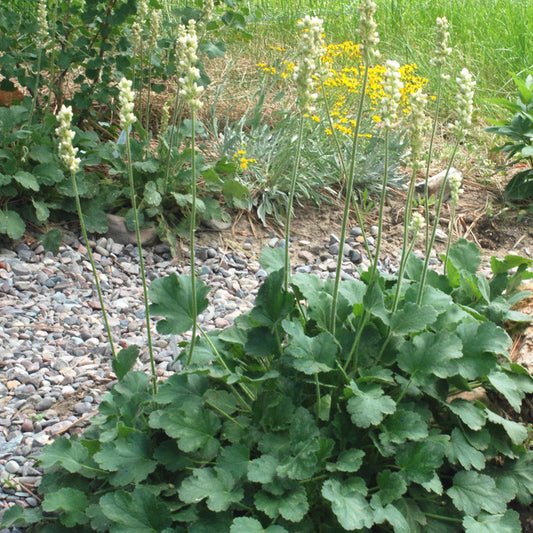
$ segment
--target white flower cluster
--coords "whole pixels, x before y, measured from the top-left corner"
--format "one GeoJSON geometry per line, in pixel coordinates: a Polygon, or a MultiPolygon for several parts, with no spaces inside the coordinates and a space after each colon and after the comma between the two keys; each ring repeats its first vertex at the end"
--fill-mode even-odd
{"type": "Polygon", "coordinates": [[[71,106],[67,106],[63,105],[57,115],[59,126],[55,129],[56,134],[59,138],[58,153],[66,168],[74,175],[79,169],[80,159],[76,157],[78,150],[72,143],[75,133],[70,128],[73,115],[71,106]]]}
{"type": "Polygon", "coordinates": [[[180,94],[189,104],[192,110],[198,109],[203,105],[199,98],[204,89],[196,83],[200,75],[200,71],[195,65],[198,59],[197,54],[198,43],[195,25],[195,21],[190,19],[187,27],[180,24],[178,28],[178,35],[176,43],[176,54],[179,68],[184,74],[179,78],[180,90],[180,94]]]}
{"type": "Polygon", "coordinates": [[[427,129],[428,121],[424,111],[427,101],[427,95],[423,93],[422,89],[418,89],[415,93],[411,93],[410,98],[410,118],[408,128],[410,139],[411,152],[408,158],[408,163],[415,172],[421,165],[420,159],[424,145],[424,135],[427,129]]]}
{"type": "Polygon", "coordinates": [[[366,64],[369,65],[378,59],[380,55],[377,46],[379,43],[379,36],[377,30],[377,25],[374,20],[374,14],[377,8],[376,3],[371,0],[363,0],[359,7],[360,17],[360,25],[358,31],[361,38],[360,48],[360,52],[366,64]]]}
{"type": "Polygon", "coordinates": [[[150,34],[149,43],[151,50],[155,49],[157,45],[157,40],[159,36],[159,31],[162,19],[162,13],[161,9],[154,9],[151,11],[150,22],[150,34]]]}
{"type": "Polygon", "coordinates": [[[123,130],[128,133],[130,127],[136,120],[134,113],[134,106],[135,94],[132,88],[132,81],[125,78],[122,78],[118,85],[119,91],[119,95],[118,99],[119,103],[119,113],[120,123],[123,130]]]}
{"type": "Polygon", "coordinates": [[[319,95],[315,92],[315,79],[320,76],[321,66],[321,59],[326,50],[323,37],[324,32],[322,19],[312,16],[306,15],[303,19],[298,21],[298,28],[302,30],[298,52],[300,59],[299,63],[294,68],[293,77],[297,85],[299,105],[303,112],[309,114],[313,113],[315,109],[314,102],[319,95]]]}
{"type": "Polygon", "coordinates": [[[203,12],[205,21],[208,22],[212,19],[215,11],[214,0],[204,0],[203,3],[203,12]]]}
{"type": "Polygon", "coordinates": [[[456,79],[459,88],[457,98],[457,114],[458,116],[454,126],[457,134],[462,135],[465,129],[468,129],[472,123],[473,106],[474,88],[476,83],[469,71],[465,68],[463,68],[460,74],[456,79]]]}
{"type": "Polygon", "coordinates": [[[403,83],[401,80],[400,66],[398,62],[393,60],[386,60],[386,70],[384,74],[384,79],[382,83],[385,96],[381,100],[378,114],[382,117],[383,126],[387,128],[392,128],[396,123],[398,119],[398,112],[401,96],[401,90],[403,87],[403,83]]]}
{"type": "MultiPolygon", "coordinates": [[[[452,50],[448,44],[450,34],[449,31],[449,24],[446,18],[442,17],[443,18],[437,18],[436,24],[435,51],[435,57],[430,60],[431,67],[432,66],[440,69],[446,62],[447,58],[452,52],[452,50]]],[[[442,80],[446,80],[450,77],[442,73],[441,74],[442,80]]]]}
{"type": "Polygon", "coordinates": [[[39,0],[37,8],[37,19],[38,27],[36,37],[37,35],[37,43],[39,47],[43,47],[46,43],[48,39],[48,33],[47,10],[47,0],[39,0]]]}
{"type": "Polygon", "coordinates": [[[411,216],[409,227],[409,231],[412,232],[414,238],[418,237],[422,228],[425,226],[425,218],[421,213],[417,211],[412,211],[411,216]]]}
{"type": "Polygon", "coordinates": [[[141,45],[142,40],[143,28],[146,22],[148,15],[148,5],[147,0],[139,0],[137,4],[137,19],[132,23],[131,27],[133,44],[135,49],[139,49],[141,45]]]}
{"type": "Polygon", "coordinates": [[[457,172],[452,172],[454,173],[450,173],[449,180],[451,197],[454,204],[458,204],[459,195],[464,192],[461,188],[462,181],[462,177],[461,173],[457,172]]]}
{"type": "Polygon", "coordinates": [[[137,15],[139,23],[142,24],[147,20],[148,16],[148,1],[146,0],[138,0],[137,5],[137,15]]]}

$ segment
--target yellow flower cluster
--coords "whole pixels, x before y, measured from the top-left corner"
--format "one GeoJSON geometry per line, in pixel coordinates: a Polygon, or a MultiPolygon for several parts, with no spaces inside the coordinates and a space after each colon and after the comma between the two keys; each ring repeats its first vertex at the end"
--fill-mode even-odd
{"type": "MultiPolygon", "coordinates": [[[[294,62],[290,62],[285,59],[280,65],[280,70],[279,74],[281,78],[288,78],[293,72],[295,67],[294,62]]],[[[273,66],[269,66],[265,63],[257,63],[256,66],[264,72],[266,72],[273,76],[278,73],[277,69],[273,66]]]]}
{"type": "MultiPolygon", "coordinates": [[[[360,50],[360,45],[349,40],[341,43],[328,45],[322,59],[328,70],[328,75],[321,88],[327,95],[331,103],[331,115],[334,121],[334,129],[348,135],[353,135],[353,129],[355,125],[353,114],[356,100],[359,96],[364,73],[364,67],[360,50]]],[[[417,65],[413,64],[405,64],[400,67],[401,80],[403,84],[401,91],[400,110],[405,115],[410,112],[409,96],[425,86],[429,80],[416,74],[417,65]]],[[[381,117],[375,113],[384,95],[383,82],[386,69],[385,65],[377,65],[369,69],[369,76],[366,94],[370,100],[371,119],[375,122],[381,122],[381,117]]],[[[278,75],[282,78],[288,78],[294,70],[294,63],[287,61],[282,61],[278,70],[264,63],[257,64],[258,68],[272,75],[278,75]]],[[[318,117],[313,114],[312,119],[318,122],[318,117]]],[[[331,129],[327,128],[325,133],[332,134],[331,129]]],[[[363,137],[371,137],[368,133],[363,137]]]]}
{"type": "Polygon", "coordinates": [[[238,161],[240,170],[244,170],[248,169],[249,164],[257,163],[257,160],[253,158],[245,158],[246,152],[245,150],[239,150],[233,154],[233,159],[234,161],[238,161]]]}

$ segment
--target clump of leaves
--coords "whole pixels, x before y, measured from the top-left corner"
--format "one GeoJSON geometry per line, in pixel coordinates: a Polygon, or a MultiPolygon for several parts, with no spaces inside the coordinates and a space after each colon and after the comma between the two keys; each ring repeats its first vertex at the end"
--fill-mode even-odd
{"type": "MultiPolygon", "coordinates": [[[[116,367],[119,381],[102,402],[99,414],[80,438],[60,438],[44,449],[39,460],[45,473],[40,489],[44,498],[40,509],[26,510],[13,506],[5,514],[1,525],[32,524],[33,531],[111,531],[271,533],[295,532],[382,531],[442,532],[521,531],[519,517],[509,504],[515,500],[527,505],[533,501],[533,457],[527,446],[527,428],[482,399],[469,400],[462,393],[481,388],[505,398],[516,414],[525,395],[533,392],[533,380],[526,370],[509,359],[510,338],[501,326],[504,320],[525,321],[529,318],[510,309],[524,294],[514,290],[533,262],[514,256],[492,261],[493,278],[487,280],[477,272],[481,260],[476,246],[461,239],[449,252],[446,276],[431,271],[420,303],[416,303],[422,261],[410,256],[401,302],[394,314],[390,310],[397,280],[392,276],[373,278],[363,271],[360,281],[342,281],[333,336],[330,321],[332,281],[305,274],[293,275],[289,291],[284,291],[283,259],[275,249],[261,259],[269,273],[258,294],[254,308],[236,319],[234,327],[209,333],[197,341],[190,366],[161,384],[155,396],[145,373],[129,371],[134,361],[130,354],[119,355],[116,367]],[[372,315],[360,332],[358,327],[366,311],[372,315]]],[[[192,325],[190,279],[173,275],[151,283],[152,313],[164,317],[157,325],[161,333],[183,333],[192,325]]],[[[201,283],[196,297],[198,313],[206,307],[208,288],[201,283]]]]}
{"type": "Polygon", "coordinates": [[[527,163],[528,168],[519,172],[510,180],[505,189],[506,196],[509,200],[526,201],[533,200],[533,75],[529,74],[525,80],[513,75],[518,94],[514,102],[503,98],[494,98],[489,101],[512,114],[512,118],[493,121],[490,121],[495,125],[485,129],[485,131],[510,138],[503,146],[499,147],[499,151],[505,154],[509,161],[508,166],[512,166],[522,161],[527,163]]]}

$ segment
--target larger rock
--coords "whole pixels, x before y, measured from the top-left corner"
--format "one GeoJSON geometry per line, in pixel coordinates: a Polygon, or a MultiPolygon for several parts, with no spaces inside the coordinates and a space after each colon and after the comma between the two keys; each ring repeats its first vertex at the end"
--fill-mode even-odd
{"type": "MultiPolygon", "coordinates": [[[[107,215],[108,227],[107,237],[113,239],[114,243],[127,244],[137,244],[136,233],[127,229],[124,217],[109,214],[107,215]]],[[[152,246],[157,240],[157,230],[154,226],[149,228],[140,229],[141,244],[144,246],[152,246]]]]}

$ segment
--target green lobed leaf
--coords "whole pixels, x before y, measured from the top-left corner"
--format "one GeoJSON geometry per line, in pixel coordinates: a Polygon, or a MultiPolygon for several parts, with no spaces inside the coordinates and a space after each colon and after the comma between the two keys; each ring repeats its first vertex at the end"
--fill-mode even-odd
{"type": "Polygon", "coordinates": [[[203,405],[204,401],[204,395],[208,389],[209,382],[206,377],[199,375],[174,374],[161,384],[155,397],[158,404],[175,404],[175,406],[185,409],[197,408],[203,405]]]}
{"type": "Polygon", "coordinates": [[[527,437],[527,428],[522,424],[518,422],[504,418],[498,415],[489,409],[486,410],[487,420],[495,424],[501,425],[511,440],[513,444],[519,445],[523,443],[527,437]]]}
{"type": "Polygon", "coordinates": [[[53,228],[41,237],[40,240],[46,252],[51,252],[55,255],[57,253],[62,241],[62,233],[58,228],[53,228]]]}
{"type": "Polygon", "coordinates": [[[424,382],[426,375],[434,375],[442,378],[451,376],[457,373],[457,365],[455,360],[461,358],[462,354],[462,342],[454,333],[445,330],[435,333],[429,332],[425,332],[404,343],[401,347],[398,357],[398,365],[404,371],[412,375],[414,383],[424,382]]]}
{"type": "Polygon", "coordinates": [[[453,401],[447,404],[448,408],[456,415],[471,429],[478,432],[485,424],[487,417],[487,412],[484,405],[479,402],[471,402],[461,399],[454,399],[453,401]]]}
{"type": "Polygon", "coordinates": [[[380,505],[385,506],[400,498],[407,490],[407,484],[400,472],[393,472],[387,469],[380,471],[377,475],[377,483],[380,490],[374,494],[372,498],[372,502],[379,501],[380,505]]]}
{"type": "Polygon", "coordinates": [[[466,470],[473,468],[477,470],[482,470],[485,466],[485,456],[482,452],[470,445],[461,429],[457,427],[452,430],[450,444],[446,453],[448,459],[453,465],[458,463],[466,470]]]}
{"type": "Polygon", "coordinates": [[[246,446],[242,444],[234,444],[229,446],[224,447],[217,458],[217,466],[221,469],[229,472],[236,481],[246,478],[248,472],[250,460],[250,449],[246,446]]]}
{"type": "Polygon", "coordinates": [[[64,437],[59,437],[51,444],[44,448],[39,457],[39,464],[45,470],[57,465],[61,466],[71,473],[77,473],[83,471],[83,465],[87,460],[89,456],[87,449],[78,441],[64,437]]]}
{"type": "Polygon", "coordinates": [[[476,274],[477,271],[481,263],[480,250],[474,243],[466,241],[467,240],[462,238],[452,244],[448,255],[448,259],[460,273],[467,274],[476,274]]]}
{"type": "Polygon", "coordinates": [[[347,531],[371,527],[374,522],[374,516],[371,508],[366,498],[367,488],[362,478],[355,477],[342,481],[335,479],[329,479],[324,482],[321,492],[323,497],[331,503],[332,510],[340,524],[347,531]]]}
{"type": "Polygon", "coordinates": [[[374,517],[375,523],[381,524],[379,523],[387,522],[393,526],[394,533],[413,533],[405,516],[393,504],[389,504],[384,507],[378,507],[374,509],[374,517]]]}
{"type": "Polygon", "coordinates": [[[0,209],[0,234],[7,234],[9,238],[15,240],[20,238],[23,236],[25,229],[25,224],[23,220],[17,212],[8,210],[4,211],[0,209]]]}
{"type": "MultiPolygon", "coordinates": [[[[190,276],[182,275],[178,277],[175,272],[171,275],[153,280],[149,290],[149,297],[152,302],[150,306],[150,312],[154,315],[164,317],[157,324],[157,331],[162,334],[180,334],[188,330],[192,327],[194,319],[192,308],[194,297],[192,293],[190,276]]],[[[210,289],[200,280],[196,281],[196,292],[197,314],[207,309],[208,301],[206,297],[210,289]]]]}
{"type": "Polygon", "coordinates": [[[128,347],[123,349],[118,353],[116,358],[112,362],[112,368],[116,375],[119,380],[122,380],[127,373],[132,369],[139,355],[139,347],[135,345],[132,345],[128,347]]]}
{"type": "Polygon", "coordinates": [[[260,522],[255,519],[247,517],[238,517],[233,520],[230,530],[230,533],[288,533],[286,529],[280,526],[272,525],[264,529],[260,522]]]}
{"type": "Polygon", "coordinates": [[[172,521],[167,504],[157,498],[149,488],[141,486],[135,487],[132,493],[122,491],[110,492],[101,497],[99,501],[103,514],[114,524],[110,529],[110,533],[152,533],[163,530],[171,526],[172,521]]]}
{"type": "Polygon", "coordinates": [[[25,171],[20,170],[14,174],[13,178],[21,185],[26,189],[29,189],[36,192],[39,191],[40,187],[38,182],[34,175],[30,173],[25,171]]]}
{"type": "Polygon", "coordinates": [[[114,486],[124,486],[133,483],[137,484],[145,480],[157,467],[157,462],[151,458],[151,441],[148,435],[141,433],[134,432],[129,434],[126,437],[113,440],[115,441],[103,443],[99,452],[94,455],[94,459],[100,466],[103,469],[113,472],[109,477],[109,482],[114,486]]]}
{"type": "Polygon", "coordinates": [[[502,466],[497,468],[495,467],[486,472],[496,481],[498,487],[503,482],[512,484],[516,496],[519,502],[523,505],[530,505],[533,500],[533,453],[529,451],[517,459],[508,461],[502,466]]]}
{"type": "Polygon", "coordinates": [[[255,494],[254,501],[256,508],[263,512],[272,519],[274,519],[281,515],[286,520],[293,522],[300,522],[304,517],[309,509],[309,505],[305,489],[297,484],[295,484],[278,496],[264,490],[260,490],[255,494]]]}
{"type": "Polygon", "coordinates": [[[382,432],[379,434],[380,442],[384,445],[391,443],[400,444],[409,440],[417,441],[428,437],[428,429],[429,418],[417,412],[415,404],[407,404],[397,409],[395,413],[385,419],[381,427],[382,432]]]}
{"type": "Polygon", "coordinates": [[[359,387],[353,380],[349,386],[349,390],[355,395],[347,401],[347,411],[350,413],[352,422],[358,427],[367,428],[373,425],[377,425],[381,423],[385,416],[394,413],[396,406],[396,402],[389,396],[385,394],[382,388],[379,384],[371,383],[364,383],[359,387]]]}
{"type": "Polygon", "coordinates": [[[362,450],[353,448],[342,451],[337,458],[336,463],[328,463],[326,467],[328,471],[352,472],[357,472],[363,463],[363,458],[366,453],[362,450]]]}
{"type": "Polygon", "coordinates": [[[385,308],[383,292],[378,281],[377,281],[370,284],[367,289],[363,299],[363,303],[365,310],[381,319],[385,324],[389,324],[390,320],[390,312],[385,308]]]}
{"type": "Polygon", "coordinates": [[[288,360],[293,368],[305,374],[310,375],[332,371],[335,367],[337,351],[336,339],[331,333],[324,331],[313,337],[306,336],[302,324],[300,320],[292,321],[285,319],[282,323],[282,327],[289,336],[288,345],[285,351],[285,356],[288,360]]]}
{"type": "Polygon", "coordinates": [[[434,307],[427,305],[421,305],[411,302],[407,302],[404,307],[395,313],[391,318],[390,323],[391,331],[396,334],[401,335],[415,333],[423,331],[436,320],[438,314],[434,307]]]}
{"type": "Polygon", "coordinates": [[[272,483],[276,475],[276,471],[279,464],[278,459],[269,454],[264,454],[259,457],[250,461],[248,465],[248,479],[253,482],[264,484],[272,483]]]}
{"type": "Polygon", "coordinates": [[[107,217],[106,213],[100,208],[95,206],[91,206],[84,212],[83,216],[87,231],[93,233],[103,233],[107,232],[108,228],[107,217]]]}
{"type": "Polygon", "coordinates": [[[40,508],[24,508],[19,505],[13,505],[4,511],[0,521],[0,528],[9,528],[15,525],[21,526],[22,525],[29,525],[35,523],[40,522],[42,518],[42,512],[40,508]]]}
{"type": "Polygon", "coordinates": [[[442,465],[446,448],[446,446],[443,440],[449,438],[446,436],[430,437],[426,440],[417,442],[408,442],[400,446],[395,456],[395,460],[406,480],[409,480],[419,484],[430,482],[433,478],[436,470],[442,465]]]}
{"type": "Polygon", "coordinates": [[[261,252],[259,259],[260,264],[265,270],[268,274],[272,274],[272,273],[284,268],[284,252],[283,248],[278,247],[276,248],[264,247],[261,252]]]}
{"type": "Polygon", "coordinates": [[[144,202],[148,205],[156,207],[160,205],[162,200],[162,196],[157,189],[156,183],[153,181],[148,181],[145,186],[143,197],[144,202]]]}
{"type": "Polygon", "coordinates": [[[284,277],[283,270],[279,270],[267,276],[259,290],[255,301],[255,305],[250,314],[251,319],[259,326],[271,327],[281,322],[293,309],[295,304],[293,295],[283,289],[284,277]]]}
{"type": "Polygon", "coordinates": [[[151,413],[149,419],[149,423],[150,427],[163,429],[169,437],[176,438],[180,449],[187,453],[198,451],[207,457],[212,458],[217,452],[219,445],[218,441],[215,436],[220,428],[220,422],[216,415],[210,411],[199,407],[192,409],[185,410],[174,407],[168,407],[162,410],[158,410],[151,413]]]}
{"type": "Polygon", "coordinates": [[[506,505],[507,501],[501,491],[499,491],[493,478],[475,471],[461,471],[456,473],[453,479],[453,485],[446,491],[448,495],[452,500],[456,508],[471,516],[478,516],[482,510],[492,514],[500,514],[506,512],[506,505]]]}
{"type": "Polygon", "coordinates": [[[218,512],[226,511],[232,504],[240,502],[244,496],[243,489],[235,486],[235,481],[231,474],[223,469],[215,467],[216,468],[202,468],[194,470],[192,475],[188,477],[182,482],[178,492],[181,500],[186,503],[191,504],[196,504],[200,501],[205,499],[207,506],[211,511],[218,512]]]}
{"type": "Polygon", "coordinates": [[[39,222],[44,222],[48,219],[50,215],[50,211],[47,204],[42,201],[38,201],[32,198],[32,203],[34,207],[35,211],[35,216],[39,222]]]}
{"type": "Polygon", "coordinates": [[[44,498],[42,504],[42,509],[47,512],[59,512],[59,518],[62,524],[68,527],[73,527],[76,525],[82,525],[88,523],[88,518],[85,513],[88,503],[88,499],[84,492],[77,489],[64,487],[57,491],[47,494],[44,498]]]}
{"type": "Polygon", "coordinates": [[[520,413],[521,404],[527,392],[530,395],[533,391],[533,378],[529,375],[520,375],[502,371],[495,371],[488,375],[488,379],[495,391],[496,391],[503,395],[516,412],[520,413]]]}
{"type": "Polygon", "coordinates": [[[519,514],[514,510],[509,509],[503,514],[493,514],[481,513],[476,519],[470,516],[465,517],[462,522],[463,524],[465,533],[522,533],[522,528],[519,514]]]}
{"type": "Polygon", "coordinates": [[[318,466],[318,460],[317,453],[319,449],[319,439],[320,433],[315,423],[313,415],[307,410],[301,407],[295,411],[289,431],[290,445],[290,454],[288,454],[281,460],[276,473],[281,477],[286,477],[296,480],[301,480],[312,477],[316,473],[318,466]]]}
{"type": "Polygon", "coordinates": [[[456,332],[463,344],[463,357],[457,361],[458,369],[459,373],[466,379],[474,379],[488,374],[495,368],[497,360],[495,355],[507,355],[512,342],[510,338],[504,330],[492,322],[485,322],[483,323],[466,323],[461,324],[457,327],[456,332]]]}

